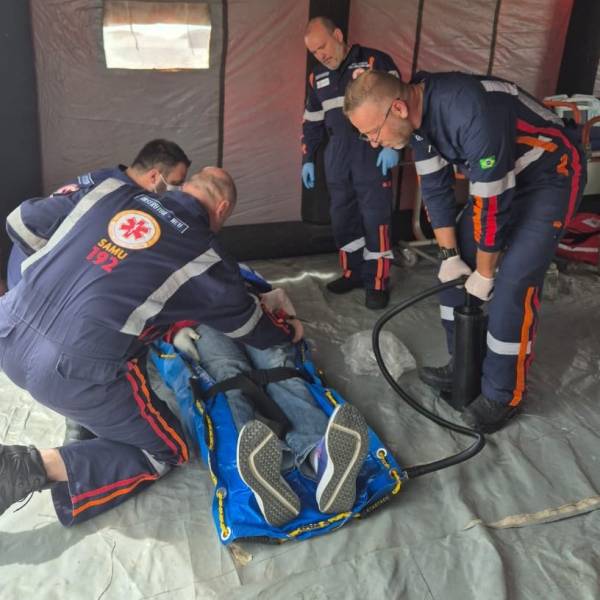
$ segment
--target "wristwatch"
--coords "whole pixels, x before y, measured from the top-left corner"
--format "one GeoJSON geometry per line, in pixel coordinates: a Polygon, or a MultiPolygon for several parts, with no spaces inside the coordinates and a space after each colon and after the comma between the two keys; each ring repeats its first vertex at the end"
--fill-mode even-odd
{"type": "Polygon", "coordinates": [[[438,255],[441,260],[445,260],[451,257],[458,256],[458,252],[456,248],[450,248],[440,247],[439,249],[439,253],[438,255]]]}

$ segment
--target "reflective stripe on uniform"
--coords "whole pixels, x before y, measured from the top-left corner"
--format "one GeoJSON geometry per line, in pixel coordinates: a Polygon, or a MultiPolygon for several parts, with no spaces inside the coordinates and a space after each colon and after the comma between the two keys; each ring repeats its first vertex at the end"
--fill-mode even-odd
{"type": "MultiPolygon", "coordinates": [[[[496,339],[488,330],[487,337],[487,347],[492,351],[497,354],[503,355],[518,356],[520,351],[522,342],[507,342],[496,339]]],[[[531,352],[531,341],[528,341],[525,353],[528,354],[531,352]]]]}
{"type": "Polygon", "coordinates": [[[518,93],[518,100],[530,110],[543,119],[551,122],[563,127],[564,123],[560,117],[556,113],[540,104],[533,99],[522,93],[518,93]]]}
{"type": "Polygon", "coordinates": [[[562,119],[554,112],[540,104],[535,100],[527,95],[519,91],[518,87],[513,83],[491,80],[482,80],[480,82],[486,91],[491,92],[503,92],[517,97],[519,101],[530,110],[543,119],[558,124],[563,125],[562,119]]]}
{"type": "Polygon", "coordinates": [[[316,122],[321,121],[324,119],[324,112],[323,110],[319,111],[311,111],[305,110],[303,115],[303,119],[306,121],[316,122]]]}
{"type": "Polygon", "coordinates": [[[351,253],[362,248],[366,245],[365,237],[361,237],[350,242],[341,247],[339,251],[351,253]]]}
{"type": "Polygon", "coordinates": [[[242,337],[250,333],[256,326],[260,320],[264,313],[258,298],[254,297],[254,300],[256,305],[254,310],[252,314],[248,320],[240,327],[234,331],[225,333],[226,336],[232,338],[237,338],[242,337]]]}
{"type": "Polygon", "coordinates": [[[123,333],[138,336],[145,328],[147,320],[160,313],[167,301],[185,284],[194,277],[199,276],[221,260],[218,254],[211,248],[173,273],[140,305],[131,313],[120,331],[123,333]]]}
{"type": "Polygon", "coordinates": [[[322,104],[324,112],[337,108],[342,108],[344,103],[344,96],[339,96],[334,98],[333,98],[322,101],[322,104]]]}
{"type": "Polygon", "coordinates": [[[393,259],[393,253],[390,249],[382,252],[372,252],[364,248],[363,251],[363,260],[376,260],[382,258],[393,259]]]}
{"type": "Polygon", "coordinates": [[[50,252],[54,247],[58,245],[84,215],[95,206],[95,204],[103,198],[126,184],[124,181],[120,181],[114,178],[108,178],[95,188],[85,195],[71,211],[48,241],[45,246],[29,257],[21,263],[21,271],[22,273],[32,264],[50,252]]]}
{"type": "Polygon", "coordinates": [[[501,179],[489,182],[470,182],[470,194],[473,196],[478,196],[488,198],[488,197],[500,195],[507,190],[515,187],[515,174],[514,170],[511,170],[501,179]]]}
{"type": "Polygon", "coordinates": [[[515,163],[515,175],[517,175],[522,171],[528,166],[540,158],[545,152],[543,148],[539,147],[532,148],[517,159],[515,163]]]}
{"type": "Polygon", "coordinates": [[[450,321],[454,321],[454,307],[450,306],[448,306],[440,305],[440,315],[442,320],[450,321]]]}
{"type": "Polygon", "coordinates": [[[441,170],[446,167],[450,163],[440,156],[436,155],[428,159],[417,161],[415,163],[415,167],[418,175],[422,176],[434,173],[441,170]]]}
{"type": "Polygon", "coordinates": [[[513,83],[506,82],[493,80],[481,80],[481,84],[487,92],[503,92],[511,95],[518,96],[519,92],[517,86],[513,83]]]}
{"type": "Polygon", "coordinates": [[[31,248],[36,251],[42,249],[47,242],[46,239],[39,236],[32,232],[25,224],[22,218],[20,205],[9,214],[6,220],[7,223],[18,236],[31,248]]]}

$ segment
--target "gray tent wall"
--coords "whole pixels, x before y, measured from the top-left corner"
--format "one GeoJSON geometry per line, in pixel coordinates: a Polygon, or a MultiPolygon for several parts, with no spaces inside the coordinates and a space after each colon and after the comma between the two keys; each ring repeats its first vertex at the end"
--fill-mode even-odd
{"type": "MultiPolygon", "coordinates": [[[[102,46],[102,0],[30,0],[37,72],[44,190],[48,192],[78,174],[94,168],[129,161],[142,144],[153,137],[167,137],[180,143],[193,161],[193,168],[222,161],[238,181],[241,202],[230,223],[238,225],[297,222],[300,216],[300,136],[304,97],[306,55],[302,37],[309,10],[309,0],[209,0],[212,15],[211,68],[205,71],[171,72],[106,70],[102,46]],[[227,40],[225,65],[222,61],[223,35],[227,40]],[[224,32],[222,18],[225,6],[228,24],[224,32]]],[[[349,15],[349,40],[386,50],[395,59],[406,79],[416,69],[489,72],[513,80],[537,96],[554,93],[572,0],[454,0],[351,0],[349,15]]]]}
{"type": "Polygon", "coordinates": [[[183,147],[195,166],[215,164],[218,160],[222,32],[222,4],[220,0],[209,1],[213,24],[210,53],[211,68],[207,70],[172,72],[106,69],[102,42],[103,0],[31,0],[36,66],[38,83],[44,191],[49,192],[75,176],[92,169],[130,162],[144,143],[152,138],[163,137],[177,142],[183,147]]]}
{"type": "Polygon", "coordinates": [[[308,2],[293,0],[241,0],[228,3],[228,46],[225,83],[224,167],[232,173],[238,185],[239,204],[231,220],[232,224],[256,223],[299,220],[301,187],[300,170],[300,136],[302,120],[306,57],[303,41],[303,32],[308,16],[308,2]]]}
{"type": "MultiPolygon", "coordinates": [[[[244,224],[295,220],[299,218],[301,189],[299,140],[303,108],[305,56],[303,32],[308,15],[308,3],[291,0],[240,0],[229,3],[229,37],[226,72],[225,103],[224,163],[237,177],[241,193],[241,204],[231,223],[244,224]]],[[[422,20],[416,68],[433,71],[452,70],[486,73],[490,64],[494,75],[511,79],[535,95],[540,97],[554,93],[573,0],[456,0],[451,3],[445,0],[351,0],[349,15],[349,41],[385,50],[393,57],[405,78],[410,77],[413,64],[418,16],[421,6],[422,20]]],[[[412,198],[407,195],[404,206],[409,207],[412,198]]]]}

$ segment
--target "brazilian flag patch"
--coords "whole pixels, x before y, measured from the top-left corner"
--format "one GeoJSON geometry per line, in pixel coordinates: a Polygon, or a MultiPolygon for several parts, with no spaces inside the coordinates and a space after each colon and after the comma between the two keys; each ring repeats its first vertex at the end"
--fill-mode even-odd
{"type": "Polygon", "coordinates": [[[482,158],[479,160],[480,168],[484,170],[487,169],[493,168],[495,164],[496,160],[495,156],[488,156],[490,157],[482,158]]]}

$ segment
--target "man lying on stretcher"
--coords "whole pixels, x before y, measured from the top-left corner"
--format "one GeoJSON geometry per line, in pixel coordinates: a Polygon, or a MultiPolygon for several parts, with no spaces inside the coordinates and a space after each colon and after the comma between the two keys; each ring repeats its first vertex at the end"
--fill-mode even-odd
{"type": "MultiPolygon", "coordinates": [[[[286,343],[261,350],[238,342],[207,326],[200,325],[194,329],[186,326],[177,333],[173,341],[177,349],[195,360],[216,382],[233,381],[232,386],[221,387],[219,391],[224,391],[237,429],[237,468],[242,479],[253,493],[264,517],[270,525],[279,527],[296,517],[300,511],[300,500],[281,474],[296,467],[306,476],[317,481],[316,500],[320,511],[324,513],[340,513],[352,510],[356,495],[356,480],[368,450],[368,428],[359,410],[349,404],[339,405],[329,419],[318,405],[301,377],[275,379],[266,385],[266,392],[282,419],[270,418],[258,406],[254,392],[263,393],[251,378],[239,378],[240,374],[283,368],[294,368],[296,351],[293,343],[286,343]]],[[[293,305],[283,290],[279,288],[259,295],[265,310],[276,318],[285,319],[295,315],[293,305]]],[[[299,321],[294,318],[295,342],[303,336],[299,321]]]]}

